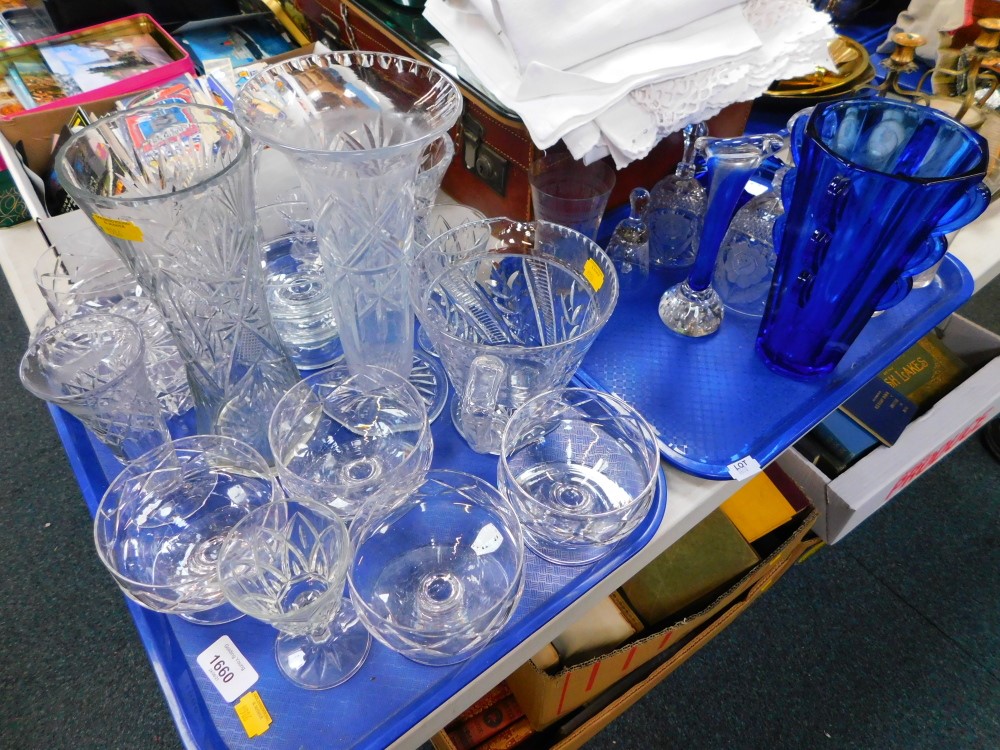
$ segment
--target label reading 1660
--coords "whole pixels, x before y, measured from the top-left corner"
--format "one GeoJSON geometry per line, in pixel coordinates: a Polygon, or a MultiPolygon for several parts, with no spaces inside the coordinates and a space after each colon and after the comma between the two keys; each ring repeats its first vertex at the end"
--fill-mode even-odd
{"type": "Polygon", "coordinates": [[[257,673],[235,645],[229,636],[223,636],[198,656],[196,661],[219,691],[226,702],[232,702],[255,684],[259,677],[257,673]]]}

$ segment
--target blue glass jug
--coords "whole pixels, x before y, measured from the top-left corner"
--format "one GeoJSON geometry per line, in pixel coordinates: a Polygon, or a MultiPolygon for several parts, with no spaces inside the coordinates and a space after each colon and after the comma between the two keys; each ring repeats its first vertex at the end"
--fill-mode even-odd
{"type": "Polygon", "coordinates": [[[784,178],[781,197],[786,212],[775,223],[776,268],[755,347],[769,367],[785,375],[807,379],[831,372],[874,312],[899,283],[940,259],[927,256],[945,243],[928,242],[929,237],[957,230],[980,215],[989,204],[990,194],[982,182],[988,167],[988,145],[982,137],[936,109],[901,101],[875,98],[822,103],[793,122],[790,143],[795,166],[784,178]]]}

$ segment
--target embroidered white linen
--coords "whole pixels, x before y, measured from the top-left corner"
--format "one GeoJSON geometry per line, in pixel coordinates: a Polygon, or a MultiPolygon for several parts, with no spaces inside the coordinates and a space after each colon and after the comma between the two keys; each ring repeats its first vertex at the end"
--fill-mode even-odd
{"type": "MultiPolygon", "coordinates": [[[[604,0],[621,14],[641,10],[640,17],[651,18],[668,6],[676,8],[671,21],[687,20],[680,6],[695,5],[709,13],[676,27],[628,43],[621,28],[595,23],[560,24],[561,16],[577,17],[596,4],[596,0],[580,0],[573,4],[551,0],[428,0],[424,15],[450,43],[470,71],[495,98],[520,116],[537,146],[547,148],[562,138],[575,156],[588,162],[611,153],[618,167],[645,156],[659,140],[688,122],[706,119],[732,103],[757,97],[773,79],[811,71],[818,64],[830,64],[826,44],[834,34],[827,15],[814,11],[807,0],[706,0],[702,3],[667,0],[651,3],[604,0]],[[522,33],[533,8],[538,10],[533,36],[522,33]],[[580,56],[606,50],[609,44],[619,45],[583,61],[559,68],[580,56]],[[518,33],[517,58],[509,32],[518,33]],[[582,30],[586,37],[569,37],[568,30],[582,30]],[[537,42],[545,37],[550,44],[542,51],[537,42]],[[545,57],[545,61],[526,59],[529,54],[545,57]],[[509,17],[518,19],[508,28],[505,24],[509,17]]],[[[630,35],[663,29],[670,21],[631,25],[630,35]]],[[[593,20],[610,18],[603,11],[593,20]]]]}

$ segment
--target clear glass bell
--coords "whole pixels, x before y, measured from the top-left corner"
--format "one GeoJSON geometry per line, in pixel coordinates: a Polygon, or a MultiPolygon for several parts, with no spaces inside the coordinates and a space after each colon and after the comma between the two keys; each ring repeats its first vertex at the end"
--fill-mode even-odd
{"type": "Polygon", "coordinates": [[[627,294],[632,290],[641,286],[649,276],[650,259],[649,254],[649,229],[645,219],[650,199],[650,191],[640,187],[632,190],[630,194],[630,214],[618,224],[607,245],[607,252],[618,273],[621,294],[627,294]]]}
{"type": "Polygon", "coordinates": [[[783,166],[776,171],[769,188],[749,201],[736,212],[721,246],[714,273],[713,284],[726,309],[744,315],[759,317],[763,315],[775,267],[776,255],[773,234],[775,220],[784,212],[780,197],[781,180],[789,167],[783,166]]]}
{"type": "Polygon", "coordinates": [[[665,177],[656,184],[652,190],[647,218],[650,232],[650,264],[657,268],[675,268],[689,266],[695,258],[707,201],[707,192],[695,177],[695,141],[707,135],[708,129],[704,123],[696,123],[685,127],[683,132],[684,144],[683,154],[674,173],[665,177]]]}

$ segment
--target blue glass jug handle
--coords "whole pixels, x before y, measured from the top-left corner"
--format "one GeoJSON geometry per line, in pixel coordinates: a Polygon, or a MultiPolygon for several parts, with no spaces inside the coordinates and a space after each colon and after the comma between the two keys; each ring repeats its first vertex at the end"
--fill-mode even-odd
{"type": "Polygon", "coordinates": [[[922,244],[902,274],[906,276],[915,276],[930,268],[942,258],[947,250],[947,241],[943,235],[931,234],[922,244]]]}
{"type": "Polygon", "coordinates": [[[980,216],[987,208],[991,199],[991,193],[985,184],[978,183],[969,190],[947,211],[933,231],[934,234],[945,234],[958,230],[980,216]]]}
{"type": "Polygon", "coordinates": [[[879,301],[875,308],[876,311],[884,311],[894,306],[899,303],[908,295],[912,288],[913,281],[911,276],[905,275],[896,279],[879,301]]]}
{"type": "Polygon", "coordinates": [[[794,156],[801,147],[805,132],[805,128],[815,107],[808,107],[794,113],[787,122],[786,127],[789,133],[788,140],[789,145],[794,161],[794,156]]]}

